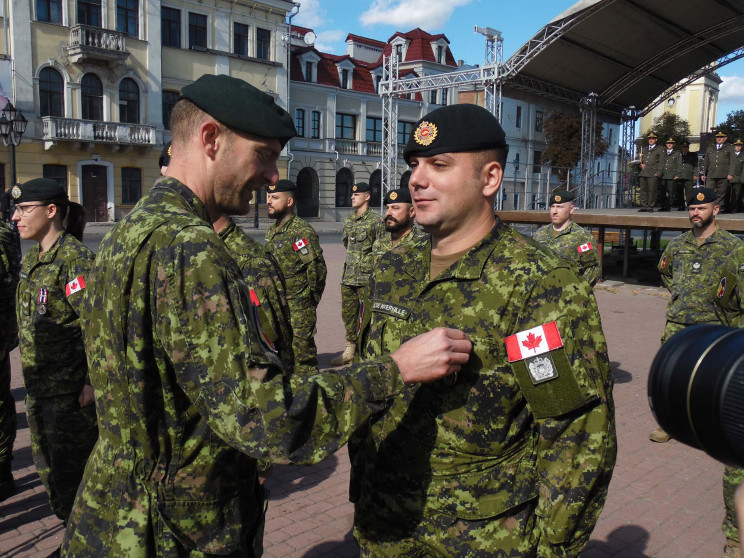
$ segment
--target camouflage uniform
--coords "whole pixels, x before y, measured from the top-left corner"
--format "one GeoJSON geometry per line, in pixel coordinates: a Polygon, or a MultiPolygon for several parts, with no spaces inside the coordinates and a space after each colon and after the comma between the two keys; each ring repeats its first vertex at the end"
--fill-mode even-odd
{"type": "MultiPolygon", "coordinates": [[[[372,269],[374,270],[378,268],[380,257],[393,248],[392,239],[390,233],[386,231],[386,233],[377,238],[374,243],[372,249],[372,260],[373,264],[372,269]]],[[[414,245],[418,245],[428,239],[429,235],[414,225],[412,229],[401,238],[399,240],[396,245],[401,247],[414,245]]]]}
{"type": "Polygon", "coordinates": [[[90,272],[95,255],[72,235],[62,232],[51,248],[40,256],[40,245],[36,244],[26,252],[16,295],[16,311],[18,319],[20,356],[27,396],[27,419],[31,436],[33,455],[37,471],[47,490],[53,511],[64,523],[68,520],[87,459],[98,437],[95,404],[80,407],[78,397],[88,381],[88,369],[80,317],[86,289],[85,282],[92,281],[90,272]]]}
{"type": "Polygon", "coordinates": [[[19,277],[20,263],[20,257],[16,236],[5,222],[0,220],[0,314],[2,318],[0,322],[0,483],[11,478],[11,465],[13,445],[16,435],[16,419],[15,402],[11,394],[11,378],[10,353],[18,344],[18,332],[15,308],[15,293],[19,277]]]}
{"type": "Polygon", "coordinates": [[[360,310],[367,295],[371,273],[373,268],[372,247],[376,240],[385,235],[390,235],[385,230],[379,214],[373,210],[368,208],[359,218],[354,212],[345,219],[343,230],[343,244],[347,251],[341,283],[342,305],[342,318],[345,328],[347,342],[356,343],[359,327],[360,310]]]}
{"type": "Polygon", "coordinates": [[[301,218],[293,215],[281,225],[274,222],[265,234],[265,247],[276,259],[286,281],[291,323],[294,338],[293,343],[297,372],[312,374],[317,373],[317,350],[314,339],[317,318],[316,313],[325,285],[327,270],[318,236],[314,229],[301,218]]]}
{"type": "Polygon", "coordinates": [[[552,224],[544,225],[534,234],[533,239],[549,248],[565,259],[577,266],[580,275],[593,286],[598,280],[601,274],[598,251],[595,246],[593,235],[582,227],[572,222],[567,227],[553,236],[552,231],[552,224]]]}
{"type": "Polygon", "coordinates": [[[639,175],[640,189],[640,204],[642,208],[648,211],[652,211],[656,200],[656,192],[659,179],[662,170],[665,154],[665,149],[657,144],[650,150],[648,145],[642,147],[640,156],[646,168],[642,169],[639,175]]]}
{"type": "Polygon", "coordinates": [[[206,208],[196,195],[177,180],[163,177],[137,205],[103,240],[88,290],[84,315],[88,325],[85,332],[92,382],[96,392],[101,434],[88,463],[62,546],[63,557],[217,556],[253,557],[261,554],[265,500],[257,480],[255,459],[304,463],[317,462],[342,446],[352,432],[405,386],[390,355],[361,365],[319,375],[303,383],[304,390],[291,395],[278,358],[259,334],[246,285],[237,264],[212,228],[206,208]]]}
{"type": "Polygon", "coordinates": [[[719,148],[717,143],[710,146],[706,149],[704,164],[704,174],[706,178],[705,186],[716,191],[718,198],[717,202],[720,207],[720,211],[723,212],[729,208],[726,204],[730,185],[729,184],[728,175],[734,175],[736,168],[736,160],[735,151],[732,144],[725,142],[719,148]]]}
{"type": "MultiPolygon", "coordinates": [[[[712,297],[715,302],[721,322],[731,327],[744,327],[744,243],[740,243],[730,256],[725,261],[719,281],[712,290],[712,297]]],[[[737,525],[737,517],[734,497],[736,490],[744,481],[744,468],[736,468],[727,466],[724,472],[723,481],[724,502],[726,511],[722,529],[727,539],[740,543],[740,536],[737,525]]]]}
{"type": "Polygon", "coordinates": [[[692,231],[681,234],[670,241],[666,248],[658,265],[663,284],[672,294],[666,310],[666,324],[662,338],[662,343],[689,325],[707,323],[719,323],[715,304],[709,293],[718,280],[723,263],[730,254],[741,242],[737,237],[717,227],[715,232],[698,245],[692,231]]]}
{"type": "MultiPolygon", "coordinates": [[[[488,235],[433,281],[429,281],[430,241],[420,251],[394,248],[383,256],[372,285],[371,316],[364,330],[368,357],[396,349],[402,341],[437,325],[463,329],[474,343],[474,354],[455,378],[413,387],[391,400],[388,412],[371,426],[359,479],[360,490],[355,512],[355,534],[362,547],[362,556],[577,556],[586,544],[603,506],[616,457],[612,378],[597,306],[589,285],[563,260],[500,222],[488,235]],[[539,357],[515,359],[510,365],[505,338],[555,321],[564,343],[539,357]],[[553,378],[535,385],[538,364],[553,373],[553,378]]],[[[530,341],[547,343],[533,336],[530,341]]]]}

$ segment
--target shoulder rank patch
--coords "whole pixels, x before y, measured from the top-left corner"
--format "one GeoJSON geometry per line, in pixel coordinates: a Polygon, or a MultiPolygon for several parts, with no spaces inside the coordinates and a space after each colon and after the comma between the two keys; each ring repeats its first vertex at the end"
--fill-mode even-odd
{"type": "Polygon", "coordinates": [[[83,276],[81,275],[66,284],[65,288],[65,292],[67,297],[82,290],[86,287],[86,284],[83,276]]]}
{"type": "Polygon", "coordinates": [[[555,321],[553,321],[528,330],[522,331],[506,338],[505,341],[509,362],[513,362],[537,356],[559,348],[563,346],[562,340],[555,321]]]}
{"type": "Polygon", "coordinates": [[[717,298],[719,298],[719,299],[723,297],[726,291],[726,277],[724,277],[720,280],[716,294],[717,298]]]}
{"type": "Polygon", "coordinates": [[[590,241],[586,243],[578,246],[577,249],[579,253],[583,253],[592,250],[593,247],[590,241]]]}

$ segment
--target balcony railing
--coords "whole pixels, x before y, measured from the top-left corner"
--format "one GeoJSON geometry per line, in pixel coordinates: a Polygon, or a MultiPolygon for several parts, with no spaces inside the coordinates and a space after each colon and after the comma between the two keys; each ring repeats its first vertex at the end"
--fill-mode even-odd
{"type": "Polygon", "coordinates": [[[58,117],[42,117],[43,127],[43,140],[52,142],[61,141],[84,142],[111,144],[123,146],[153,146],[156,142],[156,130],[155,126],[71,119],[58,117]]]}
{"type": "Polygon", "coordinates": [[[73,63],[89,60],[104,60],[110,62],[119,62],[124,60],[130,55],[126,50],[126,33],[84,25],[76,25],[70,28],[70,41],[66,49],[70,58],[73,63]]]}

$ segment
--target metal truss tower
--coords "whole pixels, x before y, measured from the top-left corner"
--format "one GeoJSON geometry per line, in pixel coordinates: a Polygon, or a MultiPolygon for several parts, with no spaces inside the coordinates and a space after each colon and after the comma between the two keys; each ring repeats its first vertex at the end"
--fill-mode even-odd
{"type": "Polygon", "coordinates": [[[392,84],[397,82],[399,77],[398,58],[394,55],[383,58],[383,78],[380,85],[382,100],[382,147],[381,178],[382,191],[381,200],[381,211],[385,195],[392,189],[396,188],[397,178],[398,152],[397,139],[398,106],[396,98],[392,94],[382,95],[383,84],[392,84]]]}
{"type": "Polygon", "coordinates": [[[621,173],[622,203],[623,206],[632,206],[633,202],[633,195],[629,163],[635,159],[635,125],[639,115],[639,111],[633,106],[623,110],[622,116],[622,120],[621,141],[620,146],[621,152],[619,169],[621,173]]]}
{"type": "Polygon", "coordinates": [[[598,95],[592,92],[583,99],[581,103],[582,125],[581,159],[580,162],[580,180],[579,184],[581,188],[580,195],[582,207],[585,209],[593,205],[593,183],[594,175],[592,170],[596,151],[596,118],[598,95]]]}

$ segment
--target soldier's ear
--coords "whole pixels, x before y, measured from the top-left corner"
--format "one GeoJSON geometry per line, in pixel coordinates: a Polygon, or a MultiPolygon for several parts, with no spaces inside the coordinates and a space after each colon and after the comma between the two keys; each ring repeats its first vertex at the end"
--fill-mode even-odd
{"type": "Polygon", "coordinates": [[[295,200],[293,196],[292,195],[288,195],[286,199],[288,208],[289,207],[293,207],[295,200]]]}

